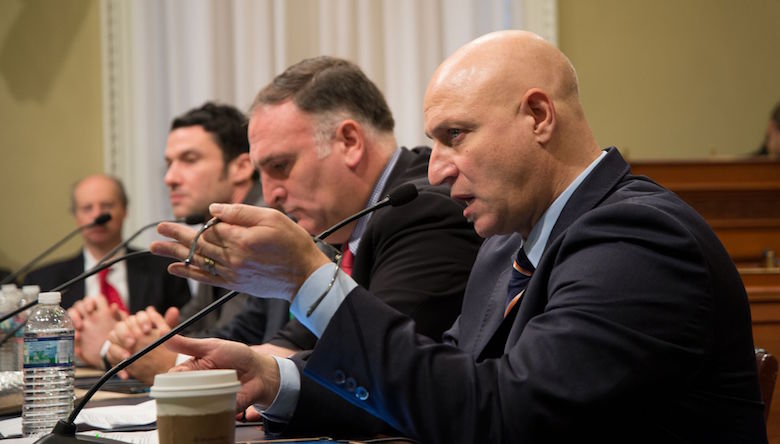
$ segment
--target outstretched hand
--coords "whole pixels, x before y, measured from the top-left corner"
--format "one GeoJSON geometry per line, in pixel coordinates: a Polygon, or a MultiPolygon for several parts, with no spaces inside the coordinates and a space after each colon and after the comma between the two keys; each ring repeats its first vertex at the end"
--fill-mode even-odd
{"type": "Polygon", "coordinates": [[[194,339],[176,335],[165,344],[170,350],[192,356],[192,358],[175,367],[170,371],[182,371],[220,369],[235,369],[242,386],[237,395],[237,413],[254,404],[269,405],[275,398],[280,386],[280,378],[278,366],[274,359],[270,356],[253,352],[247,345],[241,343],[211,338],[207,339],[194,339]]]}
{"type": "MultiPolygon", "coordinates": [[[[320,266],[328,262],[328,258],[317,249],[308,233],[283,214],[276,210],[239,204],[211,204],[210,212],[222,221],[204,232],[199,239],[193,263],[188,266],[182,262],[171,264],[168,269],[172,274],[193,279],[213,285],[239,291],[261,297],[292,299],[308,276],[320,266]]],[[[163,223],[158,226],[159,233],[176,241],[153,242],[150,248],[154,254],[172,257],[183,261],[187,256],[196,232],[191,228],[174,223],[163,223]]]]}

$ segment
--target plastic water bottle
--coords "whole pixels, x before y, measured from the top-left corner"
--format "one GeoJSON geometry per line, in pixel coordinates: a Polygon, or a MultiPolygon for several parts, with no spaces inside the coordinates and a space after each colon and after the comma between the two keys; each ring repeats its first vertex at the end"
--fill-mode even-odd
{"type": "Polygon", "coordinates": [[[22,415],[22,431],[25,436],[47,433],[51,431],[58,420],[66,418],[73,408],[74,396],[74,329],[72,321],[65,310],[59,306],[61,296],[59,292],[45,292],[38,295],[38,304],[29,315],[24,335],[24,395],[22,415]]]}

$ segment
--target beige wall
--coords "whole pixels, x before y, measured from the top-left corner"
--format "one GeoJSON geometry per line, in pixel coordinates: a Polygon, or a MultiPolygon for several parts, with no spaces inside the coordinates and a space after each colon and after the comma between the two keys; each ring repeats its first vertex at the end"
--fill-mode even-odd
{"type": "MultiPolygon", "coordinates": [[[[99,5],[97,0],[48,1],[44,0],[1,0],[0,9],[0,182],[2,213],[0,217],[0,267],[15,269],[35,256],[74,227],[68,211],[69,187],[80,176],[103,169],[99,5]]],[[[60,256],[74,251],[81,243],[73,242],[58,252],[60,256]]]]}
{"type": "MultiPolygon", "coordinates": [[[[780,0],[653,0],[559,0],[559,44],[577,66],[582,86],[582,99],[599,142],[603,145],[617,145],[632,158],[678,158],[747,153],[759,146],[771,107],[780,99],[780,25],[780,0]]],[[[0,266],[15,269],[73,227],[67,211],[69,186],[78,177],[102,169],[101,94],[99,8],[98,0],[1,0],[0,5],[0,184],[3,208],[0,223],[0,266]]],[[[305,23],[313,22],[311,8],[304,8],[305,23]]],[[[300,57],[312,54],[291,44],[300,57]]],[[[60,255],[74,251],[78,243],[71,243],[60,255]]]]}
{"type": "Polygon", "coordinates": [[[761,144],[771,109],[780,97],[780,1],[776,0],[586,0],[559,0],[559,46],[571,59],[580,75],[582,100],[599,143],[603,145],[617,145],[632,158],[680,158],[749,153],[761,144]]]}

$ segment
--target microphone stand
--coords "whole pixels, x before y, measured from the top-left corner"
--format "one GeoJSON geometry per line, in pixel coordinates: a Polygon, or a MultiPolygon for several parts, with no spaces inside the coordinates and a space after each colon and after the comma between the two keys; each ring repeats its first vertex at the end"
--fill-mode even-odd
{"type": "Polygon", "coordinates": [[[364,209],[346,218],[314,237],[315,242],[320,241],[329,236],[344,226],[366,215],[386,206],[390,205],[394,207],[403,205],[418,197],[418,192],[417,187],[411,183],[407,183],[397,187],[389,192],[387,196],[372,206],[364,209]]]}
{"type": "MultiPolygon", "coordinates": [[[[48,291],[59,291],[70,286],[75,283],[88,277],[120,261],[130,259],[139,256],[150,254],[148,250],[133,252],[108,261],[116,252],[125,247],[135,238],[141,233],[147,229],[164,221],[157,221],[146,225],[136,231],[133,235],[106,254],[93,268],[82,274],[48,291]]],[[[32,307],[37,304],[37,299],[14,310],[14,311],[0,315],[0,323],[32,307]]],[[[95,225],[99,225],[110,220],[110,216],[107,212],[97,217],[92,224],[86,225],[79,228],[74,233],[82,229],[95,225]]],[[[204,216],[200,215],[192,215],[180,220],[174,222],[182,222],[188,224],[200,223],[204,220],[204,216]]],[[[8,338],[8,336],[0,340],[0,344],[4,343],[8,338]]],[[[35,259],[30,265],[34,264],[39,259],[35,259]]],[[[29,266],[24,266],[23,268],[29,268],[29,266]]]]}
{"type": "MultiPolygon", "coordinates": [[[[108,268],[118,262],[129,259],[150,254],[152,254],[147,250],[142,251],[136,251],[104,263],[87,271],[64,283],[48,291],[60,291],[69,287],[75,283],[95,274],[106,268],[108,268]]],[[[34,306],[39,302],[36,299],[10,312],[3,314],[0,318],[0,323],[34,306]]]]}
{"type": "Polygon", "coordinates": [[[103,213],[96,217],[94,221],[88,224],[78,227],[63,238],[16,271],[5,277],[0,283],[1,284],[6,284],[15,281],[16,277],[28,270],[46,256],[66,242],[78,233],[85,229],[104,224],[111,220],[111,215],[108,213],[103,213]]]}

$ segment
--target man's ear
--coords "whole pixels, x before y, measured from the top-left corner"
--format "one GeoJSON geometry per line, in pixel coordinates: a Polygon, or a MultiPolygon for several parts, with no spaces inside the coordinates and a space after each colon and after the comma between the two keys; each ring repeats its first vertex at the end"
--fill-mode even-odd
{"type": "Polygon", "coordinates": [[[556,116],[553,102],[545,92],[539,89],[533,88],[526,92],[522,100],[520,111],[523,115],[531,118],[533,122],[533,132],[538,143],[543,144],[547,143],[551,138],[556,125],[556,116]]]}
{"type": "Polygon", "coordinates": [[[334,140],[334,149],[341,151],[346,166],[352,169],[356,168],[362,160],[366,149],[363,129],[359,123],[352,119],[348,119],[341,122],[337,128],[334,140]]]}
{"type": "Polygon", "coordinates": [[[242,153],[228,163],[228,177],[232,184],[237,184],[242,183],[250,180],[255,170],[254,166],[251,161],[249,153],[242,153]]]}

